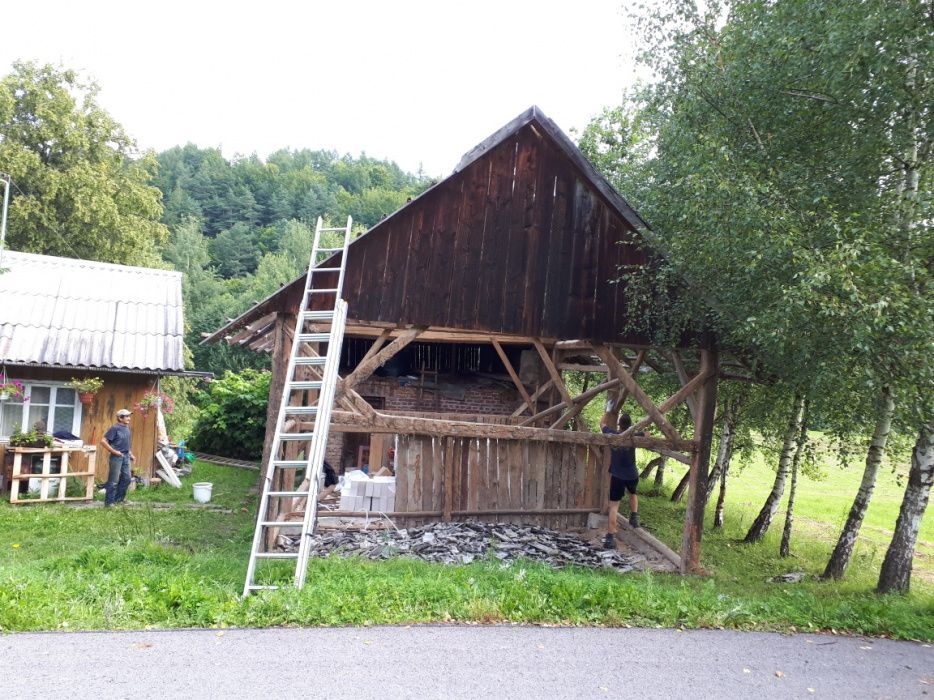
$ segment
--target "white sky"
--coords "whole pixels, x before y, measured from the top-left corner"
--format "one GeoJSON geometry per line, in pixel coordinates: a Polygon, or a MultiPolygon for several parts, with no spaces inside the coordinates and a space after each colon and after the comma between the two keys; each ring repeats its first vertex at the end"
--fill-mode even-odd
{"type": "Polygon", "coordinates": [[[202,147],[221,147],[226,156],[255,153],[262,158],[281,147],[327,149],[394,160],[406,170],[416,171],[421,163],[428,175],[448,175],[465,151],[535,103],[566,132],[583,126],[604,107],[619,103],[623,89],[633,81],[635,70],[625,55],[629,46],[621,0],[469,0],[465,2],[386,0],[219,2],[201,0],[149,2],[88,0],[6,2],[0,15],[0,72],[6,74],[15,59],[32,59],[78,69],[95,78],[101,87],[99,101],[143,148],[161,150],[190,141],[202,147]]]}

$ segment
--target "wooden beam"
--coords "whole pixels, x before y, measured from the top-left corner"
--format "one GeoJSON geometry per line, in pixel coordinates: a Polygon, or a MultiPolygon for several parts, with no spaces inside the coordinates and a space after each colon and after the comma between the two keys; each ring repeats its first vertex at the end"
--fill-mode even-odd
{"type": "Polygon", "coordinates": [[[342,390],[354,389],[356,385],[370,377],[372,373],[418,337],[424,330],[423,326],[407,330],[394,340],[386,347],[365,361],[358,364],[352,373],[346,377],[342,383],[342,390]]]}
{"type": "Polygon", "coordinates": [[[598,433],[479,423],[474,423],[396,416],[378,412],[373,419],[364,419],[353,413],[342,411],[333,411],[331,428],[337,432],[353,432],[411,434],[435,436],[524,440],[559,443],[617,447],[637,447],[651,450],[666,449],[681,452],[695,450],[695,444],[691,441],[680,439],[673,440],[647,436],[606,435],[598,433]]]}
{"type": "MultiPolygon", "coordinates": [[[[708,377],[706,374],[702,373],[697,375],[692,379],[676,393],[661,403],[657,409],[662,413],[666,413],[681,403],[689,396],[693,394],[704,382],[708,377]]],[[[648,417],[641,420],[620,434],[626,436],[637,432],[654,421],[648,417]]]]}
{"type": "Polygon", "coordinates": [[[609,369],[604,365],[594,365],[562,362],[556,365],[557,369],[561,371],[592,372],[607,373],[609,369]]]}
{"type": "Polygon", "coordinates": [[[491,337],[490,341],[500,358],[513,382],[527,406],[530,413],[534,411],[533,403],[531,398],[518,376],[505,353],[501,345],[495,338],[491,337]]]}
{"type": "MultiPolygon", "coordinates": [[[[550,379],[537,389],[535,393],[530,397],[533,404],[538,400],[540,396],[546,392],[552,385],[553,381],[550,379]]],[[[510,415],[514,418],[520,416],[525,409],[525,405],[524,404],[510,415]]]]}
{"type": "Polygon", "coordinates": [[[271,368],[271,375],[266,418],[266,427],[262,457],[261,467],[258,478],[257,485],[261,492],[265,487],[266,478],[265,469],[270,460],[270,453],[278,417],[278,411],[285,383],[285,377],[291,349],[292,335],[289,331],[288,326],[296,321],[293,315],[282,313],[277,313],[275,318],[274,345],[271,368]]]}
{"type": "Polygon", "coordinates": [[[593,347],[594,349],[642,407],[667,438],[673,441],[682,439],[676,429],[670,424],[648,396],[636,382],[627,372],[610,348],[602,345],[593,347]]]}
{"type": "MultiPolygon", "coordinates": [[[[646,356],[646,350],[639,350],[635,359],[630,365],[630,371],[631,375],[635,376],[644,360],[646,356]]],[[[617,415],[622,407],[629,393],[628,389],[624,388],[614,403],[612,412],[617,415]]]]}
{"type": "MultiPolygon", "coordinates": [[[[565,406],[571,406],[572,400],[560,374],[540,339],[534,338],[533,343],[541,358],[552,380],[555,387],[558,391],[565,406]]],[[[579,419],[575,419],[578,429],[584,429],[579,419]]]]}
{"type": "MultiPolygon", "coordinates": [[[[520,423],[521,426],[530,425],[536,420],[553,414],[563,409],[567,408],[569,413],[572,411],[580,411],[590,400],[603,391],[616,386],[620,383],[618,379],[614,379],[603,383],[572,399],[571,407],[564,403],[553,406],[520,423]]],[[[556,426],[565,422],[572,416],[566,415],[555,424],[550,427],[555,430],[556,426]]]]}
{"type": "MultiPolygon", "coordinates": [[[[682,386],[688,384],[689,377],[685,368],[677,351],[672,351],[671,356],[678,378],[682,386]]],[[[687,396],[687,402],[691,416],[696,420],[697,414],[697,406],[692,393],[687,396]]]]}
{"type": "Polygon", "coordinates": [[[701,350],[701,370],[699,375],[704,377],[704,383],[699,390],[698,405],[698,413],[695,417],[695,428],[694,433],[697,446],[689,471],[689,490],[682,541],[681,560],[681,574],[700,572],[700,548],[705,506],[705,490],[710,454],[717,393],[718,353],[714,350],[701,350]]]}

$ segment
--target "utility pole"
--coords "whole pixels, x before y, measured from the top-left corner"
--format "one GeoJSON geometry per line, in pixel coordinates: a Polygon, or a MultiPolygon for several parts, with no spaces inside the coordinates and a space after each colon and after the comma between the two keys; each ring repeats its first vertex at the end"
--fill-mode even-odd
{"type": "Polygon", "coordinates": [[[2,218],[0,218],[0,273],[4,272],[3,265],[3,255],[6,229],[8,205],[9,201],[9,195],[11,180],[10,175],[6,173],[0,173],[0,180],[4,185],[4,194],[2,210],[2,218]]]}

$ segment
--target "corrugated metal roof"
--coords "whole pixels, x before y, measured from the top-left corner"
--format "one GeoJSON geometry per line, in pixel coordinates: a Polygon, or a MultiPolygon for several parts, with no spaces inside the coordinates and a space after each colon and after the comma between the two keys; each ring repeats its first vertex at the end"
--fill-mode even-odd
{"type": "Polygon", "coordinates": [[[2,266],[10,271],[0,275],[0,361],[15,363],[39,363],[51,365],[100,368],[161,370],[183,370],[183,335],[184,329],[181,284],[182,276],[179,272],[5,251],[2,266]]]}

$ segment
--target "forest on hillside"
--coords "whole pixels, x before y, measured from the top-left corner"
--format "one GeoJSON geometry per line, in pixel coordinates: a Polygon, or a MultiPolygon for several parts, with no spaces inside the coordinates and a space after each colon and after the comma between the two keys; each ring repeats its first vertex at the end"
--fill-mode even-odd
{"type": "Polygon", "coordinates": [[[170,233],[162,254],[165,261],[185,274],[186,319],[189,327],[188,340],[196,369],[220,373],[227,369],[263,366],[269,358],[224,347],[198,345],[202,333],[210,332],[305,271],[317,217],[352,215],[356,234],[367,230],[432,184],[426,177],[403,172],[395,163],[363,156],[355,157],[322,150],[278,151],[261,160],[257,155],[228,161],[218,149],[202,149],[190,144],[157,154],[158,171],[152,182],[163,194],[164,209],[161,220],[170,233]]]}

